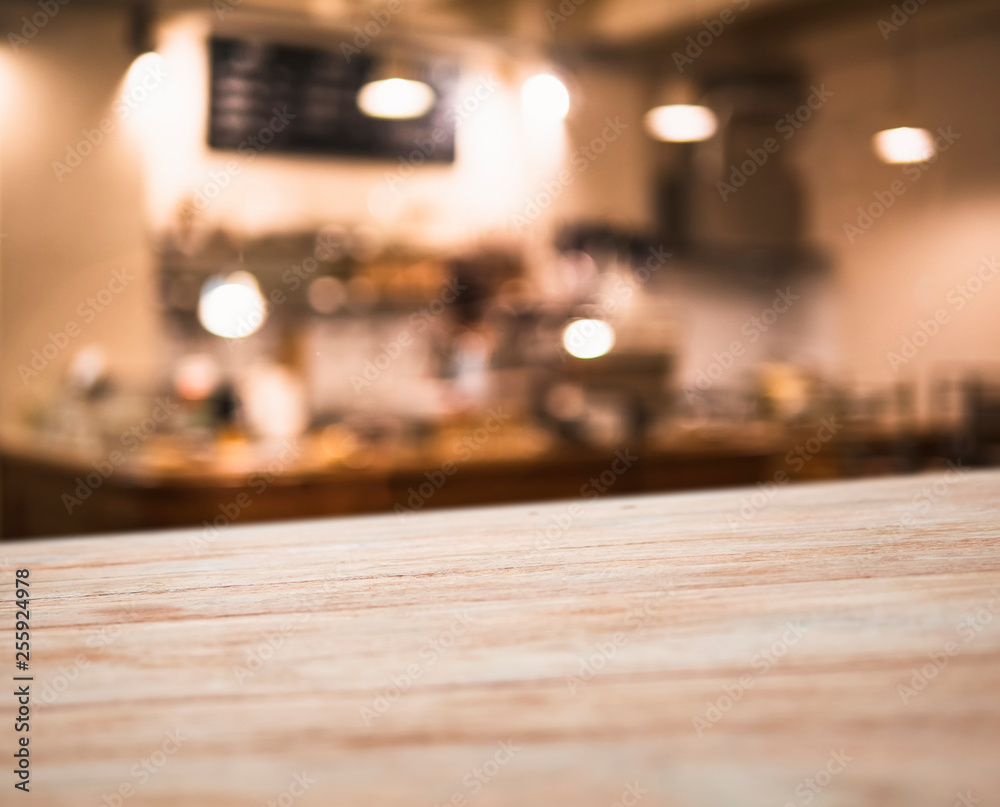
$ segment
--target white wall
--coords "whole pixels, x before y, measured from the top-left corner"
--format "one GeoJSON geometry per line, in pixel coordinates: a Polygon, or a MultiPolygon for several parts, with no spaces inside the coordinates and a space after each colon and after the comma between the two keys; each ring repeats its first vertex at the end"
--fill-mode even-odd
{"type": "Polygon", "coordinates": [[[1000,106],[1000,34],[995,26],[977,24],[975,16],[964,18],[962,7],[940,11],[927,4],[892,37],[916,38],[916,57],[908,69],[914,70],[913,125],[950,129],[961,137],[921,173],[880,163],[872,152],[870,138],[877,129],[896,124],[892,106],[893,61],[876,21],[891,10],[873,11],[870,19],[801,43],[800,50],[814,71],[814,78],[836,94],[802,132],[801,148],[797,154],[811,204],[811,237],[831,252],[835,263],[843,376],[864,385],[879,386],[911,379],[926,389],[930,379],[974,365],[997,365],[1000,355],[1000,273],[960,309],[948,297],[956,285],[967,282],[990,255],[1000,257],[1000,106]],[[910,361],[893,368],[889,352],[900,352],[905,339],[942,308],[949,320],[910,361]],[[852,242],[843,225],[858,223],[858,207],[872,204],[898,180],[905,190],[879,220],[852,242]]]}
{"type": "MultiPolygon", "coordinates": [[[[0,50],[0,73],[3,85],[0,136],[0,203],[2,207],[2,287],[0,404],[7,422],[31,409],[33,400],[44,399],[57,381],[61,368],[75,349],[92,342],[105,346],[116,368],[136,384],[153,374],[158,326],[154,306],[152,263],[144,226],[139,156],[119,122],[72,172],[57,179],[51,163],[64,160],[68,149],[109,115],[119,83],[131,59],[124,46],[124,22],[117,13],[71,4],[59,7],[57,15],[16,51],[5,41],[0,50]],[[106,291],[116,269],[134,276],[99,314],[87,299],[106,291]],[[25,384],[18,366],[30,366],[32,350],[55,352],[55,358],[25,384]],[[65,349],[46,348],[51,334],[67,331],[76,332],[65,349]]],[[[21,15],[39,11],[37,4],[5,4],[0,13],[0,31],[21,31],[21,15]]]]}

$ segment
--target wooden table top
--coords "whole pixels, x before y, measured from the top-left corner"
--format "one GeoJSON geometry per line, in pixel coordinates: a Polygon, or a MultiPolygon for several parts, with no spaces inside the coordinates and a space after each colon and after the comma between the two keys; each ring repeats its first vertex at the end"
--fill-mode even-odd
{"type": "Polygon", "coordinates": [[[227,528],[214,537],[193,531],[1,544],[3,667],[13,676],[13,569],[31,569],[31,794],[16,793],[11,765],[15,697],[3,695],[3,805],[255,805],[515,805],[728,807],[806,805],[932,806],[1000,803],[1000,472],[952,472],[936,475],[751,489],[432,512],[405,519],[383,516],[227,528]]]}

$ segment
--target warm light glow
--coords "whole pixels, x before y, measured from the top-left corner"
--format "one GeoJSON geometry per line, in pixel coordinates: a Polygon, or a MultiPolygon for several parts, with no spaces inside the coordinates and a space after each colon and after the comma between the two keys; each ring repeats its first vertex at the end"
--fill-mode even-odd
{"type": "Polygon", "coordinates": [[[203,327],[212,334],[229,339],[243,338],[259,330],[266,318],[265,302],[253,277],[249,272],[239,271],[224,280],[213,278],[206,281],[201,292],[198,309],[198,318],[203,327]]]}
{"type": "Polygon", "coordinates": [[[526,115],[532,118],[544,120],[561,120],[568,114],[570,103],[569,93],[566,87],[556,76],[549,74],[541,74],[530,77],[523,85],[521,95],[523,109],[526,115]]]}
{"type": "Polygon", "coordinates": [[[207,399],[219,384],[221,379],[221,372],[216,362],[209,354],[201,353],[182,357],[178,362],[174,375],[174,384],[179,396],[185,399],[197,401],[207,399]]]}
{"type": "Polygon", "coordinates": [[[274,442],[300,436],[307,428],[309,419],[302,381],[293,370],[285,366],[266,363],[258,363],[247,368],[238,389],[246,422],[254,435],[274,442]]]}
{"type": "Polygon", "coordinates": [[[15,74],[15,67],[12,63],[11,59],[8,55],[8,50],[0,50],[0,109],[13,107],[16,84],[14,78],[15,74]]]}
{"type": "Polygon", "coordinates": [[[322,276],[312,281],[308,288],[307,297],[310,305],[316,313],[327,314],[335,312],[346,303],[347,295],[344,285],[339,279],[329,276],[322,276]]]}
{"type": "Polygon", "coordinates": [[[572,322],[564,329],[562,339],[564,347],[572,356],[583,359],[595,358],[607,354],[615,344],[615,333],[610,324],[601,320],[589,319],[581,319],[572,322]]]}
{"type": "Polygon", "coordinates": [[[107,355],[101,347],[92,344],[83,347],[73,356],[69,368],[69,376],[80,387],[84,389],[90,389],[107,374],[108,364],[107,355]]]}
{"type": "Polygon", "coordinates": [[[931,133],[922,128],[901,127],[880,131],[873,138],[873,147],[879,159],[888,164],[898,164],[923,162],[931,158],[935,152],[934,142],[931,133]]]}
{"type": "MultiPolygon", "coordinates": [[[[515,92],[502,85],[462,120],[456,136],[458,144],[454,174],[453,210],[461,212],[461,217],[450,212],[435,215],[433,238],[442,245],[466,238],[470,232],[488,230],[498,221],[508,219],[523,208],[527,189],[526,176],[533,176],[531,165],[538,163],[550,171],[552,166],[561,164],[565,138],[562,125],[542,125],[556,132],[522,131],[522,125],[534,131],[536,123],[524,121],[520,110],[519,87],[515,92]],[[543,151],[546,147],[560,150],[553,157],[543,151]]],[[[485,85],[480,76],[471,76],[459,87],[458,98],[476,97],[475,92],[485,85]]],[[[421,222],[422,233],[430,229],[421,222]]],[[[411,219],[415,225],[420,219],[411,219]]]]}
{"type": "Polygon", "coordinates": [[[392,78],[371,82],[362,87],[358,95],[358,107],[368,116],[377,118],[396,119],[418,118],[426,114],[433,107],[436,97],[432,88],[423,82],[399,78],[392,78]]]}
{"type": "MultiPolygon", "coordinates": [[[[209,172],[221,167],[231,156],[215,158],[205,142],[204,128],[210,85],[204,49],[205,40],[210,34],[210,24],[207,18],[191,15],[176,17],[157,25],[157,52],[162,60],[162,71],[158,71],[156,57],[144,54],[122,79],[115,105],[127,135],[142,157],[146,198],[146,216],[150,227],[156,231],[173,226],[182,200],[203,189],[210,179],[209,172]]],[[[245,196],[229,189],[225,192],[236,202],[245,196]]],[[[217,198],[212,203],[214,210],[222,208],[217,198]]]]}
{"type": "Polygon", "coordinates": [[[153,51],[149,51],[138,56],[132,63],[127,72],[124,87],[124,95],[129,96],[142,91],[138,88],[144,87],[147,91],[160,84],[166,74],[166,63],[161,55],[153,51]]]}
{"type": "Polygon", "coordinates": [[[712,137],[717,130],[717,120],[715,114],[707,107],[696,105],[675,104],[657,107],[647,112],[644,121],[647,132],[656,139],[668,142],[694,142],[706,140],[712,137]]]}

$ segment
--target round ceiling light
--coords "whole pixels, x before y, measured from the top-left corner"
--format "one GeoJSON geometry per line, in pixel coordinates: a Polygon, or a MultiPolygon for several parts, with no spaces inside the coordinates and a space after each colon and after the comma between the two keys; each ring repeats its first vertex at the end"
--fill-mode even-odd
{"type": "Polygon", "coordinates": [[[436,100],[435,92],[428,84],[415,80],[400,78],[389,78],[370,82],[362,87],[358,95],[357,101],[359,109],[370,117],[388,119],[410,119],[422,117],[430,111],[436,100]]]}
{"type": "Polygon", "coordinates": [[[880,131],[873,136],[873,146],[876,154],[881,161],[890,164],[904,164],[924,162],[930,159],[935,153],[935,149],[933,137],[925,128],[899,127],[880,131]]]}
{"type": "Polygon", "coordinates": [[[562,337],[563,346],[569,354],[577,358],[586,359],[596,358],[607,354],[615,344],[615,332],[611,325],[603,320],[591,319],[578,319],[567,325],[563,332],[562,337]]]}
{"type": "Polygon", "coordinates": [[[688,104],[673,104],[652,108],[644,117],[645,128],[652,137],[665,142],[695,142],[707,140],[714,135],[718,127],[717,118],[711,109],[704,106],[688,104]]]}
{"type": "Polygon", "coordinates": [[[534,119],[547,120],[561,120],[565,118],[570,108],[570,98],[568,90],[561,80],[552,74],[545,73],[535,75],[526,80],[521,91],[522,106],[526,115],[534,119]]]}

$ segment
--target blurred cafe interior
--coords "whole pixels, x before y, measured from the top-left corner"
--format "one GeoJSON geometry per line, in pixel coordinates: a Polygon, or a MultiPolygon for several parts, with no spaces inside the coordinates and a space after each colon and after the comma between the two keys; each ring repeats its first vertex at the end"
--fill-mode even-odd
{"type": "Polygon", "coordinates": [[[994,1],[732,0],[54,0],[4,3],[0,11],[0,252],[3,376],[0,386],[0,515],[5,539],[383,512],[407,516],[432,508],[743,485],[766,491],[799,482],[996,464],[1000,456],[1000,3],[994,1]]]}

